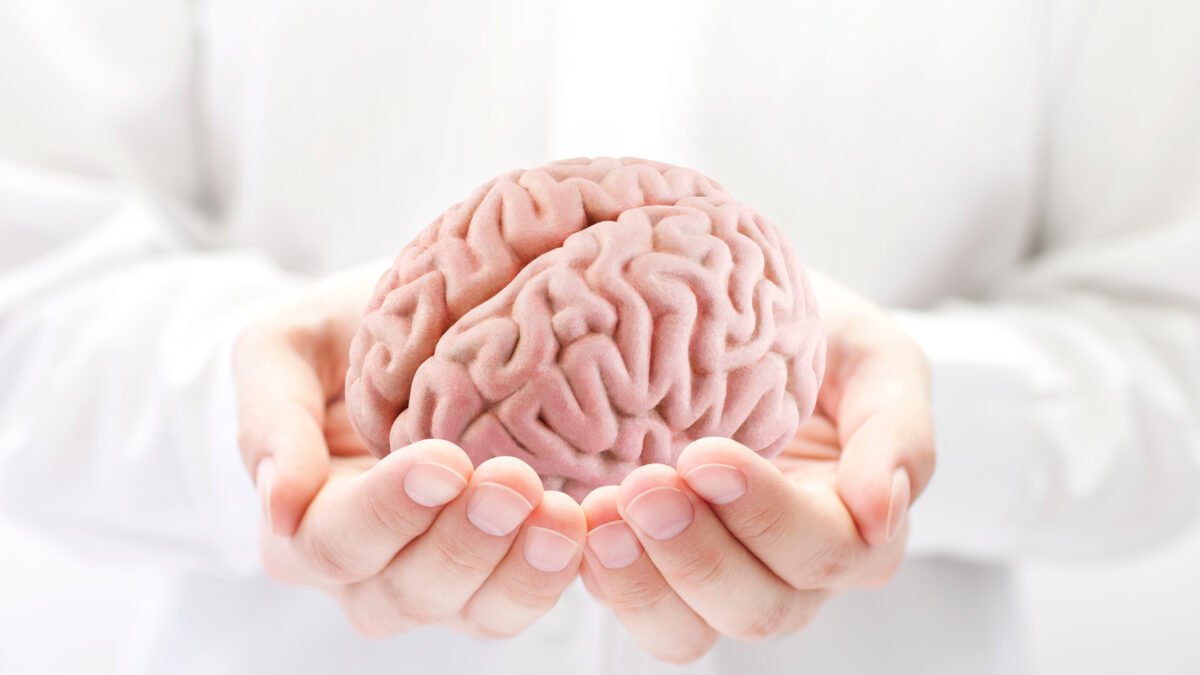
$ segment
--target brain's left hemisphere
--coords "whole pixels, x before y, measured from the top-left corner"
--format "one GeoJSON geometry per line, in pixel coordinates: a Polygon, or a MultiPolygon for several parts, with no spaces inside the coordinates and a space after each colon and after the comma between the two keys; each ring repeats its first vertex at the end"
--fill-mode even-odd
{"type": "Polygon", "coordinates": [[[405,249],[380,280],[352,347],[346,397],[355,427],[376,455],[423,438],[443,438],[461,444],[477,463],[499,454],[519,456],[539,471],[548,486],[579,495],[598,485],[615,483],[635,467],[650,462],[672,463],[684,445],[701,436],[729,436],[767,456],[778,452],[813,408],[824,366],[824,339],[807,279],[789,244],[772,224],[728,196],[720,186],[694,171],[640,160],[597,159],[566,162],[498,177],[446,212],[405,249]]]}

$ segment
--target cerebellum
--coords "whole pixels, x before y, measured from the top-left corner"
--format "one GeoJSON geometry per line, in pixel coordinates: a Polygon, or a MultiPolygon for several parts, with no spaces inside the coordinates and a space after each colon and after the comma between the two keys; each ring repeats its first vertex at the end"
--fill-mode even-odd
{"type": "Polygon", "coordinates": [[[812,291],[794,250],[777,228],[698,171],[643,160],[602,158],[560,162],[497,177],[445,212],[404,249],[378,282],[352,346],[345,396],[353,425],[376,456],[424,438],[441,438],[460,444],[477,464],[495,455],[513,455],[531,464],[549,487],[579,496],[600,485],[616,483],[639,464],[672,463],[688,442],[705,436],[729,436],[768,457],[778,453],[813,409],[823,373],[825,344],[812,291]]]}

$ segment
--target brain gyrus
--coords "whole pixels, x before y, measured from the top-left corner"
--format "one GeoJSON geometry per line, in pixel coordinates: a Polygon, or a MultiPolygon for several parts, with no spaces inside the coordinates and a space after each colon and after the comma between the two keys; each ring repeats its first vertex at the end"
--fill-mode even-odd
{"type": "Polygon", "coordinates": [[[644,160],[602,158],[560,162],[498,176],[443,213],[403,250],[377,284],[351,348],[345,395],[352,424],[376,456],[424,438],[441,438],[460,444],[476,464],[498,454],[519,457],[538,471],[547,487],[579,496],[597,486],[616,483],[640,464],[672,463],[689,441],[708,436],[730,437],[767,457],[778,453],[813,409],[824,370],[825,342],[810,284],[791,246],[773,224],[729,196],[719,184],[692,170],[644,160]]]}

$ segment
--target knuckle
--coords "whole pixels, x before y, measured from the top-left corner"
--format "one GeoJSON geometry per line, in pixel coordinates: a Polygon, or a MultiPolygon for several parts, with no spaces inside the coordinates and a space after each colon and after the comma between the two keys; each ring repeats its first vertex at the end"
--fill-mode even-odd
{"type": "MultiPolygon", "coordinates": [[[[261,403],[252,402],[239,406],[237,422],[237,442],[243,458],[248,462],[261,459],[266,456],[276,456],[285,455],[297,442],[298,433],[293,427],[280,422],[278,414],[261,403]]],[[[255,466],[248,466],[250,471],[254,470],[255,466]]]]}
{"type": "Polygon", "coordinates": [[[615,610],[633,613],[644,612],[654,609],[666,596],[668,591],[665,585],[646,578],[637,577],[628,579],[609,588],[604,589],[604,598],[606,603],[615,610]]]}
{"type": "Polygon", "coordinates": [[[416,513],[398,500],[385,497],[367,499],[369,516],[381,531],[389,533],[406,533],[420,531],[421,527],[416,513]]]}
{"type": "Polygon", "coordinates": [[[406,618],[393,611],[391,604],[383,605],[383,612],[377,600],[381,597],[388,597],[389,589],[379,589],[373,582],[340,587],[338,594],[342,610],[352,629],[364,638],[377,639],[390,637],[414,627],[406,618]]]}
{"type": "Polygon", "coordinates": [[[382,575],[381,582],[384,604],[388,612],[397,620],[411,626],[426,626],[440,621],[448,617],[437,610],[435,603],[425,602],[415,594],[413,586],[397,575],[382,575]]]}
{"type": "Polygon", "coordinates": [[[408,602],[404,606],[394,608],[398,616],[407,626],[422,627],[442,622],[449,617],[452,613],[440,611],[433,606],[422,603],[416,603],[408,602]]]}
{"type": "Polygon", "coordinates": [[[823,590],[813,593],[804,594],[803,601],[798,612],[793,616],[792,625],[788,628],[789,632],[798,632],[806,629],[811,625],[821,609],[833,593],[828,590],[823,590]]]}
{"type": "Polygon", "coordinates": [[[762,548],[771,548],[775,546],[782,540],[788,529],[790,511],[776,502],[766,502],[758,505],[743,518],[736,528],[736,534],[739,540],[755,549],[762,548]]]}
{"type": "Polygon", "coordinates": [[[776,636],[783,632],[792,609],[790,598],[781,596],[772,598],[766,606],[742,618],[736,627],[728,633],[737,639],[745,641],[757,641],[776,636]]]}
{"type": "Polygon", "coordinates": [[[884,319],[894,329],[883,333],[883,343],[896,351],[896,353],[908,359],[914,365],[924,370],[928,364],[928,359],[924,350],[916,338],[906,331],[902,330],[889,316],[884,319]]]}
{"type": "Polygon", "coordinates": [[[485,640],[498,640],[507,639],[517,636],[521,631],[518,629],[503,627],[494,627],[472,622],[469,627],[470,634],[478,639],[485,640]]]}
{"type": "Polygon", "coordinates": [[[488,621],[486,617],[469,612],[462,617],[466,631],[475,638],[485,640],[500,640],[514,637],[524,631],[525,625],[511,622],[501,625],[494,621],[488,621]]]}
{"type": "Polygon", "coordinates": [[[238,419],[237,440],[239,447],[245,455],[268,451],[268,427],[265,421],[265,417],[257,407],[243,405],[239,411],[238,419]]]}
{"type": "Polygon", "coordinates": [[[686,640],[681,640],[677,643],[654,654],[656,658],[662,661],[676,665],[685,665],[695,662],[709,652],[715,643],[716,637],[714,633],[699,633],[686,640]]]}
{"type": "Polygon", "coordinates": [[[797,633],[808,629],[815,618],[816,614],[815,612],[803,612],[805,613],[800,613],[788,632],[793,633],[797,633]]]}
{"type": "Polygon", "coordinates": [[[937,459],[936,447],[933,438],[930,437],[921,439],[914,449],[913,455],[918,466],[924,467],[926,476],[931,476],[936,469],[937,459]]]}
{"type": "Polygon", "coordinates": [[[911,458],[919,468],[924,463],[934,461],[935,447],[931,425],[920,424],[911,426],[903,430],[903,434],[900,438],[900,450],[902,455],[911,458]]]}
{"type": "Polygon", "coordinates": [[[234,339],[231,352],[232,369],[239,374],[253,369],[256,362],[262,355],[278,348],[282,343],[289,323],[277,307],[264,312],[250,321],[234,339]]]}
{"type": "Polygon", "coordinates": [[[819,588],[828,586],[845,575],[850,565],[851,559],[850,546],[843,541],[838,540],[827,543],[820,547],[803,562],[797,576],[802,583],[797,586],[801,588],[819,588]]]}
{"type": "Polygon", "coordinates": [[[265,327],[266,323],[261,317],[250,321],[237,336],[234,341],[232,352],[235,369],[240,369],[260,346],[264,340],[267,333],[265,327]]]}
{"type": "Polygon", "coordinates": [[[794,633],[802,631],[808,628],[816,617],[820,602],[815,602],[796,612],[782,632],[789,633],[794,633]]]}
{"type": "Polygon", "coordinates": [[[304,551],[306,557],[316,573],[323,578],[336,583],[348,583],[357,580],[348,559],[347,555],[336,537],[321,536],[305,538],[304,551]]]}
{"type": "Polygon", "coordinates": [[[246,414],[242,414],[239,420],[237,434],[237,444],[244,454],[248,454],[252,448],[256,446],[258,436],[254,427],[250,422],[246,414]]]}
{"type": "Polygon", "coordinates": [[[711,592],[719,589],[726,584],[728,573],[726,553],[718,547],[700,546],[687,550],[675,564],[662,566],[663,575],[676,584],[700,592],[711,592]]]}
{"type": "Polygon", "coordinates": [[[295,570],[284,561],[279,555],[268,543],[266,536],[261,536],[259,547],[259,559],[266,574],[277,581],[288,584],[300,583],[295,570]]]}
{"type": "Polygon", "coordinates": [[[359,635],[365,638],[372,639],[380,639],[393,635],[395,631],[388,631],[376,622],[369,620],[357,612],[348,607],[343,607],[343,611],[352,629],[359,635]]]}
{"type": "Polygon", "coordinates": [[[456,578],[473,579],[485,578],[494,570],[496,562],[490,553],[489,547],[473,546],[462,536],[448,535],[435,537],[432,542],[434,551],[440,567],[456,578]]]}
{"type": "Polygon", "coordinates": [[[539,614],[546,611],[554,605],[561,592],[556,587],[536,584],[509,574],[499,574],[494,577],[504,597],[510,604],[522,609],[535,611],[539,614]]]}
{"type": "Polygon", "coordinates": [[[902,555],[896,555],[884,563],[881,567],[865,577],[860,585],[867,588],[880,588],[887,585],[894,578],[900,567],[903,560],[902,555]]]}

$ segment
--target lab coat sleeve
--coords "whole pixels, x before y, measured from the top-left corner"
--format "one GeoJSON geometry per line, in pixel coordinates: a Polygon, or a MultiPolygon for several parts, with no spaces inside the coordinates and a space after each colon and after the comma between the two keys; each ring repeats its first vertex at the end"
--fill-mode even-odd
{"type": "Polygon", "coordinates": [[[930,489],[913,509],[911,552],[999,559],[1027,556],[1067,557],[1132,550],[1179,532],[1194,519],[1200,488],[1200,160],[1200,43],[1193,38],[1200,12],[1196,3],[1110,3],[1088,7],[1078,34],[1066,37],[1049,81],[1043,233],[1027,263],[980,298],[947,301],[929,311],[896,311],[896,317],[923,347],[931,360],[938,468],[930,489]]]}
{"type": "Polygon", "coordinates": [[[135,192],[44,171],[0,163],[0,446],[0,506],[16,523],[94,559],[250,570],[256,563],[257,506],[253,489],[239,458],[230,347],[242,324],[260,307],[301,282],[253,252],[201,251],[181,237],[170,216],[135,192]]]}

